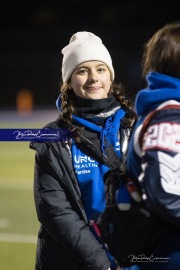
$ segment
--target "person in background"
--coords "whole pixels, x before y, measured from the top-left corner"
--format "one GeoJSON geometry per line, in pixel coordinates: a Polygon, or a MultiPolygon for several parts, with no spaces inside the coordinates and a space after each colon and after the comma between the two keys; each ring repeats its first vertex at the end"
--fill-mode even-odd
{"type": "Polygon", "coordinates": [[[94,222],[104,210],[106,205],[105,196],[105,189],[103,176],[110,168],[90,156],[91,149],[96,149],[98,154],[106,157],[106,148],[111,144],[118,157],[122,155],[122,144],[120,136],[121,123],[126,123],[127,127],[131,128],[135,119],[135,114],[131,107],[130,102],[126,99],[123,87],[114,82],[114,71],[111,56],[99,37],[90,32],[82,31],[74,34],[71,38],[69,43],[62,51],[63,56],[62,67],[62,84],[59,97],[56,103],[60,113],[59,117],[52,123],[47,124],[46,128],[64,130],[72,135],[63,140],[56,142],[31,142],[30,147],[36,151],[35,162],[34,196],[37,215],[41,225],[38,237],[35,270],[97,270],[120,269],[113,258],[105,249],[104,245],[99,241],[97,229],[94,222]],[[88,152],[84,153],[83,149],[91,142],[88,152]],[[85,143],[80,144],[85,137],[85,143]]]}
{"type": "Polygon", "coordinates": [[[154,215],[157,221],[166,231],[161,240],[160,244],[156,246],[150,258],[140,265],[140,269],[153,270],[158,269],[169,270],[180,270],[180,171],[180,22],[172,22],[164,26],[155,33],[145,45],[142,60],[143,76],[146,80],[147,87],[137,93],[135,100],[135,108],[138,118],[129,145],[127,163],[128,170],[131,176],[139,185],[142,192],[142,198],[147,207],[154,215]]]}

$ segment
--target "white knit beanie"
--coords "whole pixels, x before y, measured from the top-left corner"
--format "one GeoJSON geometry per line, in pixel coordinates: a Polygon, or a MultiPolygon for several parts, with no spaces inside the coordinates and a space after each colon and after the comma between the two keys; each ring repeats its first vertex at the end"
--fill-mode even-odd
{"type": "Polygon", "coordinates": [[[97,36],[90,32],[82,31],[84,32],[78,32],[72,36],[68,45],[62,49],[62,54],[64,55],[62,63],[62,78],[64,83],[68,81],[76,67],[82,63],[88,61],[92,61],[92,60],[104,62],[108,67],[110,71],[112,80],[114,79],[114,70],[112,64],[112,60],[110,55],[108,51],[104,45],[102,44],[102,40],[97,36]]]}

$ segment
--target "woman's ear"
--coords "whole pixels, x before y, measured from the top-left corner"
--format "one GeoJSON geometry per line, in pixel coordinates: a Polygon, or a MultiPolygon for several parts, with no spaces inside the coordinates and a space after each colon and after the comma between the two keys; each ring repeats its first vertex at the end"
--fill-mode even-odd
{"type": "Polygon", "coordinates": [[[68,82],[66,83],[66,87],[69,91],[71,89],[71,85],[70,82],[68,82]]]}
{"type": "Polygon", "coordinates": [[[71,84],[71,79],[69,79],[67,83],[67,86],[69,90],[72,89],[71,84]]]}

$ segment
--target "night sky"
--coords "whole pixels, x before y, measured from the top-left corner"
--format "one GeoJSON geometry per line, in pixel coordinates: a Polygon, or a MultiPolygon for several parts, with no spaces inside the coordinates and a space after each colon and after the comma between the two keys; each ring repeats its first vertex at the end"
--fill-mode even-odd
{"type": "Polygon", "coordinates": [[[59,85],[61,78],[61,64],[62,60],[61,49],[68,44],[70,37],[75,33],[79,31],[87,31],[92,32],[100,37],[112,56],[113,63],[115,70],[115,78],[117,82],[122,82],[125,86],[128,93],[134,96],[138,90],[142,87],[140,62],[142,53],[143,43],[159,28],[168,22],[180,20],[180,1],[170,1],[166,3],[163,1],[150,1],[110,0],[99,0],[85,1],[79,0],[40,1],[36,0],[12,1],[6,1],[1,5],[0,14],[0,82],[1,96],[0,103],[2,109],[15,108],[15,102],[17,93],[22,89],[29,89],[32,93],[35,105],[35,107],[55,107],[54,103],[59,91],[59,85]]]}

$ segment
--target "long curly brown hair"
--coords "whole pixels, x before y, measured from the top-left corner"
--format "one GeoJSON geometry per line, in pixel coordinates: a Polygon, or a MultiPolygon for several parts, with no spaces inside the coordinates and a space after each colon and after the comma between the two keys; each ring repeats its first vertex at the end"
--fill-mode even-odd
{"type": "MultiPolygon", "coordinates": [[[[74,103],[75,95],[73,89],[71,89],[67,83],[65,83],[60,85],[61,101],[61,111],[60,118],[66,125],[69,129],[72,125],[72,115],[75,114],[76,116],[76,106],[75,108],[74,103]]],[[[126,116],[124,119],[124,124],[130,127],[132,126],[136,118],[136,115],[133,109],[132,110],[133,104],[133,99],[131,98],[126,99],[125,92],[125,88],[123,84],[118,84],[115,82],[112,83],[108,96],[114,96],[119,100],[120,104],[122,107],[126,112],[126,116]]]]}

